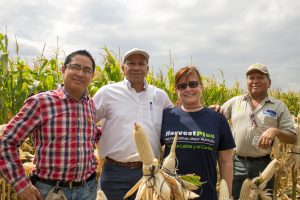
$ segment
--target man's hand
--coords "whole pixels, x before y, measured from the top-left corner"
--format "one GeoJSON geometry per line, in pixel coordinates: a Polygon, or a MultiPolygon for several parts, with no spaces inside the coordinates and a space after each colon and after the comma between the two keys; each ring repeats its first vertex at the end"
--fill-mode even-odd
{"type": "Polygon", "coordinates": [[[30,185],[30,186],[25,189],[25,190],[18,194],[19,198],[22,200],[44,200],[44,199],[42,195],[34,185],[30,185]]]}
{"type": "Polygon", "coordinates": [[[262,134],[259,140],[258,147],[259,148],[267,149],[271,148],[271,146],[274,140],[277,135],[277,129],[275,128],[270,128],[268,129],[264,132],[262,134]]]}
{"type": "Polygon", "coordinates": [[[223,113],[223,109],[222,111],[221,106],[216,104],[217,105],[213,105],[207,106],[211,109],[212,109],[217,112],[222,113],[223,113]]]}

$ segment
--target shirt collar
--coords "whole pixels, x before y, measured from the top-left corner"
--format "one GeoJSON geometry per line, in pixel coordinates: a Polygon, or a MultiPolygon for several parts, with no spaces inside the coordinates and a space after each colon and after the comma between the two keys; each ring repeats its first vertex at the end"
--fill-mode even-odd
{"type": "MultiPolygon", "coordinates": [[[[273,103],[275,102],[275,98],[272,97],[267,94],[267,95],[263,100],[264,102],[268,102],[273,103]]],[[[249,93],[243,95],[243,100],[248,101],[246,100],[251,98],[249,94],[249,93]]]]}
{"type": "MultiPolygon", "coordinates": [[[[64,85],[65,84],[60,84],[59,86],[58,84],[57,93],[59,98],[62,99],[72,98],[69,93],[65,90],[64,85]]],[[[82,100],[84,99],[88,99],[89,98],[88,93],[89,92],[85,91],[81,99],[82,100]]]]}
{"type": "MultiPolygon", "coordinates": [[[[125,77],[123,81],[124,85],[125,85],[129,88],[133,88],[131,86],[131,82],[125,77]]],[[[144,88],[146,91],[149,85],[145,79],[144,80],[144,88]]]]}

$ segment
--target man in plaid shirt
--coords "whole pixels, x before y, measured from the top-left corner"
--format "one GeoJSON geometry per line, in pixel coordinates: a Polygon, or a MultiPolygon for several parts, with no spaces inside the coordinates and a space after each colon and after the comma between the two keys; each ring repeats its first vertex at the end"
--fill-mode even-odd
{"type": "Polygon", "coordinates": [[[91,81],[95,70],[95,62],[90,53],[84,50],[79,50],[68,55],[62,68],[62,72],[64,84],[59,86],[56,90],[43,92],[28,98],[20,111],[11,120],[7,125],[0,137],[0,164],[2,176],[12,185],[22,200],[44,199],[49,191],[53,188],[56,187],[64,192],[67,199],[96,199],[96,187],[95,172],[97,165],[97,161],[94,155],[94,144],[98,142],[101,133],[97,131],[95,123],[95,107],[93,102],[87,93],[87,87],[91,81]],[[31,133],[34,142],[35,152],[34,163],[36,167],[33,171],[30,179],[25,176],[24,170],[21,162],[18,156],[18,149],[22,143],[31,133]]]}

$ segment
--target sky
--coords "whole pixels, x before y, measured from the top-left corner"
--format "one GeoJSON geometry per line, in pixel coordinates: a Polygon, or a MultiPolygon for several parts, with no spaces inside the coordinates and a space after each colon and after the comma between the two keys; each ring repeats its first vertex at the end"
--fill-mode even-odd
{"type": "Polygon", "coordinates": [[[96,60],[97,65],[101,66],[103,49],[106,45],[116,56],[121,57],[128,50],[134,47],[142,48],[150,54],[150,68],[156,72],[160,70],[164,73],[169,66],[174,66],[175,70],[190,64],[195,65],[204,76],[213,77],[220,82],[225,81],[226,85],[231,86],[237,81],[245,88],[245,72],[248,66],[254,63],[261,63],[268,66],[272,81],[272,88],[278,88],[287,91],[300,91],[300,1],[296,0],[161,0],[77,0],[71,1],[61,0],[0,0],[0,29],[2,33],[7,32],[10,39],[10,55],[14,55],[16,38],[20,47],[19,55],[23,58],[31,59],[40,55],[46,43],[44,55],[53,56],[58,48],[63,62],[65,55],[79,49],[86,49],[92,53],[96,60]]]}

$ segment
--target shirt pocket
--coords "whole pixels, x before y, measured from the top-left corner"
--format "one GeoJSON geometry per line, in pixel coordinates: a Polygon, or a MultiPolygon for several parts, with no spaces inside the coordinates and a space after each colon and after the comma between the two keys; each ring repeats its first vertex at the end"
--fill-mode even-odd
{"type": "Polygon", "coordinates": [[[277,118],[273,117],[265,116],[263,122],[264,120],[264,126],[269,127],[277,127],[277,118]]]}
{"type": "Polygon", "coordinates": [[[163,110],[162,106],[160,106],[150,103],[143,105],[140,111],[140,113],[143,119],[149,122],[154,126],[156,126],[160,127],[162,123],[162,116],[163,110]]]}
{"type": "Polygon", "coordinates": [[[162,106],[153,106],[153,110],[149,111],[151,112],[151,117],[153,122],[155,126],[157,126],[161,127],[162,122],[162,118],[163,110],[162,106]]]}

